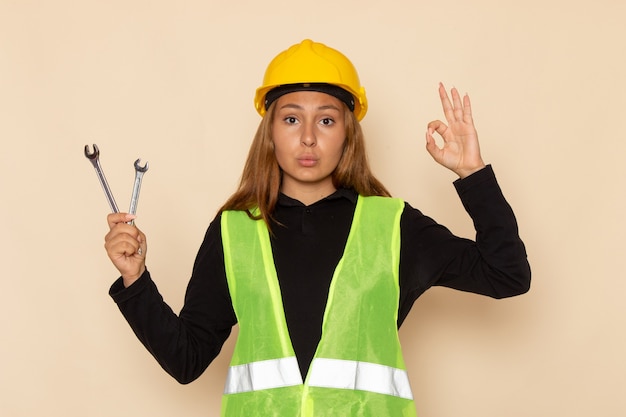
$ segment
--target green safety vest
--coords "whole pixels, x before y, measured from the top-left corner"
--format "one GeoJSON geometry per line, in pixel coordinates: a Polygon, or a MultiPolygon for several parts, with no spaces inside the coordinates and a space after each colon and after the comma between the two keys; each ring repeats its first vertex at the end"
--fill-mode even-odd
{"type": "Polygon", "coordinates": [[[397,319],[399,288],[400,218],[404,204],[402,200],[380,197],[359,197],[344,253],[334,272],[323,319],[322,335],[305,381],[301,376],[286,324],[280,289],[272,253],[268,229],[262,220],[251,220],[244,211],[227,211],[222,214],[221,225],[226,273],[231,297],[239,326],[239,333],[228,374],[222,404],[222,417],[272,416],[277,417],[326,417],[361,416],[382,417],[415,416],[416,412],[398,338],[397,319]]]}

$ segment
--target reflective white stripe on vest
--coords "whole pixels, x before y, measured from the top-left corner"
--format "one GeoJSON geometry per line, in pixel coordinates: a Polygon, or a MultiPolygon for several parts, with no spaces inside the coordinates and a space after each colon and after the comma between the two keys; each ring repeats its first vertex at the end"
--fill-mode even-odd
{"type": "Polygon", "coordinates": [[[308,380],[308,385],[312,387],[319,387],[358,390],[366,391],[389,395],[412,400],[413,398],[408,376],[405,370],[373,363],[333,359],[315,358],[312,363],[308,380]]]}
{"type": "Polygon", "coordinates": [[[285,358],[261,361],[240,365],[230,367],[227,376],[224,393],[231,394],[275,388],[298,385],[303,384],[301,375],[296,357],[289,357],[285,358]]]}
{"type": "MultiPolygon", "coordinates": [[[[413,398],[408,376],[405,370],[373,363],[334,359],[314,358],[309,372],[308,385],[314,387],[359,390],[394,396],[411,400],[413,398]]],[[[224,393],[232,394],[298,385],[303,384],[296,357],[261,361],[229,367],[224,393]]]]}

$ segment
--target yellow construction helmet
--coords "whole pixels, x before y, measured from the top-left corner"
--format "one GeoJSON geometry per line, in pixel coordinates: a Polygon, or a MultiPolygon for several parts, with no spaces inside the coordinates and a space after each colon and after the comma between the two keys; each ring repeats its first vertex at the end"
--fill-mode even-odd
{"type": "Polygon", "coordinates": [[[256,90],[254,102],[257,111],[262,117],[271,103],[282,95],[296,91],[318,91],[333,95],[347,104],[354,113],[358,121],[362,120],[367,111],[367,101],[365,90],[361,85],[356,69],[346,56],[340,52],[325,45],[307,39],[278,54],[270,63],[265,73],[262,86],[256,90]]]}

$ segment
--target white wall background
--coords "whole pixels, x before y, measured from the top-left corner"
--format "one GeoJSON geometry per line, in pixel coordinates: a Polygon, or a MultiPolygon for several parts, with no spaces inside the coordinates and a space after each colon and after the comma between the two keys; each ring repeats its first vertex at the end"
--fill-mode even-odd
{"type": "Polygon", "coordinates": [[[473,236],[472,227],[452,188],[453,175],[431,161],[423,146],[426,122],[442,117],[436,90],[439,81],[471,93],[484,158],[492,164],[518,219],[534,273],[531,293],[504,302],[444,289],[433,289],[417,302],[401,333],[420,417],[620,416],[626,414],[626,334],[624,250],[626,187],[624,179],[626,92],[626,3],[620,0],[440,1],[329,1],[297,3],[282,1],[58,1],[0,0],[0,261],[2,265],[0,315],[0,415],[5,416],[216,416],[233,340],[204,375],[189,386],[180,386],[163,372],[135,338],[106,292],[117,274],[102,250],[108,207],[90,163],[83,157],[83,145],[95,143],[100,147],[103,166],[121,208],[127,208],[134,176],[132,162],[139,157],[151,164],[143,184],[137,221],[150,239],[149,265],[164,297],[178,311],[196,252],[214,212],[235,188],[258,119],[251,102],[269,59],[290,45],[308,37],[344,51],[354,62],[368,91],[370,110],[363,123],[375,172],[391,190],[462,236],[473,236]]]}

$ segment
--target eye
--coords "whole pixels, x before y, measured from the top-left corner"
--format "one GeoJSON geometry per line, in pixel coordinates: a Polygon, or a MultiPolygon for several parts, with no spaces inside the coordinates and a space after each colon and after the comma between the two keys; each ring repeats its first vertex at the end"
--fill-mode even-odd
{"type": "Polygon", "coordinates": [[[284,120],[287,124],[296,124],[298,120],[295,117],[291,116],[287,116],[289,117],[285,117],[284,120]]]}
{"type": "Polygon", "coordinates": [[[330,126],[334,124],[336,122],[331,118],[325,118],[321,119],[320,123],[325,126],[330,126]]]}

